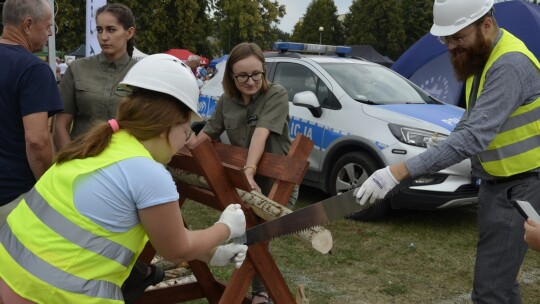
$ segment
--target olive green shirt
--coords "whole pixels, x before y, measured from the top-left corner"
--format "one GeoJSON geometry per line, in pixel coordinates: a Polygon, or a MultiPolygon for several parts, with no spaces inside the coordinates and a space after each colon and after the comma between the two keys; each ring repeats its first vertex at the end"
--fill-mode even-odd
{"type": "Polygon", "coordinates": [[[265,93],[260,92],[253,96],[249,105],[244,105],[242,101],[237,98],[232,98],[223,94],[217,103],[215,110],[203,129],[206,134],[215,140],[225,131],[232,145],[240,146],[245,148],[249,147],[253,134],[256,128],[265,128],[269,130],[270,134],[266,141],[265,148],[265,152],[268,152],[281,155],[286,155],[290,149],[291,143],[289,136],[289,108],[287,91],[282,86],[275,84],[270,84],[269,90],[265,93]]]}
{"type": "Polygon", "coordinates": [[[74,117],[72,129],[70,134],[72,139],[87,131],[98,121],[106,121],[116,116],[118,105],[123,98],[115,93],[116,88],[118,84],[125,76],[136,61],[126,54],[114,62],[110,61],[102,52],[98,55],[75,60],[69,66],[61,80],[59,87],[61,97],[64,104],[64,113],[72,114],[74,117]]]}

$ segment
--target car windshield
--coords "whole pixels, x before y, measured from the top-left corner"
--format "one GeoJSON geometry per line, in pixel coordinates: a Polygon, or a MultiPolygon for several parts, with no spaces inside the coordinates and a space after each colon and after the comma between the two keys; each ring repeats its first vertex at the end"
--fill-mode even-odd
{"type": "Polygon", "coordinates": [[[376,65],[360,64],[353,64],[349,63],[321,63],[320,65],[334,78],[350,97],[358,101],[369,104],[379,104],[440,103],[420,89],[414,86],[409,82],[394,72],[384,67],[376,65]]]}

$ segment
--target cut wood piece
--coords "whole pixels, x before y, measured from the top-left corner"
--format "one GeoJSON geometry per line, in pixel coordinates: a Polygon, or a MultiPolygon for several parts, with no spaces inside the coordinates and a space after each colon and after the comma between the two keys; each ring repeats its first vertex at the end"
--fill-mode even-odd
{"type": "MultiPolygon", "coordinates": [[[[293,212],[293,211],[272,200],[260,193],[255,191],[249,192],[240,189],[236,189],[243,202],[251,206],[255,214],[264,220],[269,221],[293,212]]],[[[310,243],[313,248],[323,254],[327,254],[332,249],[333,243],[333,239],[330,231],[321,226],[315,226],[294,234],[294,235],[306,242],[310,243]]],[[[175,168],[169,167],[169,170],[174,179],[185,183],[191,185],[206,189],[210,189],[204,177],[185,171],[175,168]]]]}
{"type": "Polygon", "coordinates": [[[296,304],[309,304],[309,299],[306,297],[303,284],[299,284],[298,286],[297,284],[296,302],[296,304]]]}
{"type": "MultiPolygon", "coordinates": [[[[271,200],[262,194],[256,191],[248,192],[238,189],[237,190],[239,195],[245,203],[249,204],[257,215],[265,220],[269,221],[293,212],[293,211],[271,200]]],[[[333,243],[333,239],[329,230],[321,226],[315,226],[294,234],[302,240],[308,242],[316,250],[324,254],[328,253],[332,249],[333,243]]]]}

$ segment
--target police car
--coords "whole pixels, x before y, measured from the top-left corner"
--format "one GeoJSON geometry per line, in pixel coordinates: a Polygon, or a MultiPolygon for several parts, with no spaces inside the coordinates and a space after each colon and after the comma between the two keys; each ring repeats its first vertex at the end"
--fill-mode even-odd
{"type": "MultiPolygon", "coordinates": [[[[284,42],[276,42],[273,49],[278,52],[265,54],[267,76],[271,82],[280,84],[287,89],[290,103],[290,138],[302,134],[314,141],[314,148],[309,157],[310,167],[302,183],[321,189],[332,196],[359,186],[377,169],[403,161],[425,151],[427,140],[435,135],[443,139],[453,130],[463,113],[463,109],[438,101],[404,78],[386,67],[359,58],[345,57],[352,49],[344,47],[284,42]],[[315,55],[299,54],[306,51],[315,55]]],[[[357,220],[370,220],[379,218],[391,208],[435,209],[462,206],[476,203],[477,188],[471,182],[469,159],[435,174],[420,177],[409,182],[406,187],[391,197],[356,216],[357,220]]],[[[223,90],[221,85],[225,63],[221,63],[215,76],[202,87],[199,103],[199,113],[206,119],[210,117],[223,90]]],[[[193,126],[197,131],[203,126],[193,126]]]]}

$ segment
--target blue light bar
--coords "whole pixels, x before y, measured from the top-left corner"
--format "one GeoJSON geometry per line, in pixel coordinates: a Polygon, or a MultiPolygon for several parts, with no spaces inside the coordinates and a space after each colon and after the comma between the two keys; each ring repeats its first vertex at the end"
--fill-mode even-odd
{"type": "Polygon", "coordinates": [[[337,46],[335,52],[337,54],[350,54],[352,53],[352,49],[351,47],[343,46],[337,46]]]}
{"type": "Polygon", "coordinates": [[[308,53],[316,53],[323,54],[334,53],[340,56],[343,56],[352,52],[352,48],[345,46],[338,46],[315,44],[298,43],[290,42],[275,42],[273,45],[273,50],[276,50],[282,52],[292,51],[308,53]]]}
{"type": "Polygon", "coordinates": [[[303,43],[283,42],[275,42],[272,49],[277,50],[284,52],[291,50],[296,51],[303,51],[304,49],[304,45],[303,43]]]}

